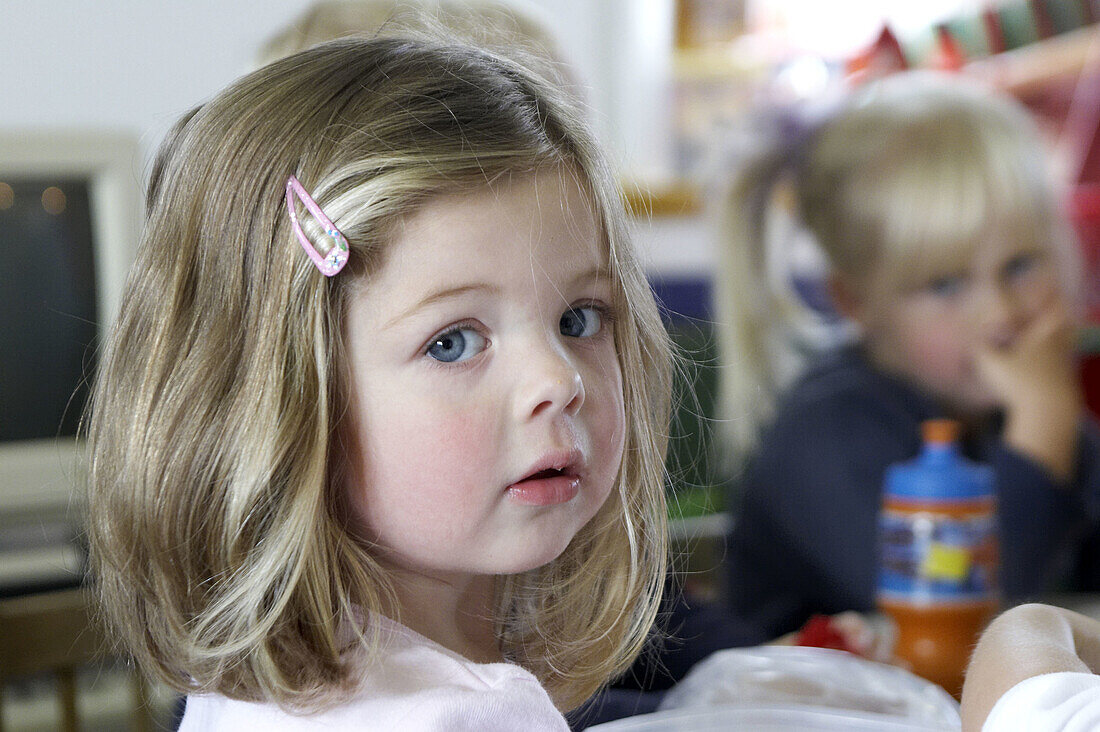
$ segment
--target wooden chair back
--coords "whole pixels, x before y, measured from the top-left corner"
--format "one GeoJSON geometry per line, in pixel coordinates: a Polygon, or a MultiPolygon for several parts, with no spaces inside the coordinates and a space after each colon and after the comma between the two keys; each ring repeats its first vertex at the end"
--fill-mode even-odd
{"type": "MultiPolygon", "coordinates": [[[[95,618],[93,602],[89,591],[84,588],[72,588],[4,599],[0,600],[0,732],[3,732],[3,685],[12,679],[49,672],[56,676],[63,731],[74,732],[78,729],[77,693],[75,680],[77,668],[100,660],[106,647],[104,635],[95,618]]],[[[139,674],[133,673],[133,702],[131,715],[135,728],[148,731],[152,726],[147,701],[148,695],[139,674]]]]}

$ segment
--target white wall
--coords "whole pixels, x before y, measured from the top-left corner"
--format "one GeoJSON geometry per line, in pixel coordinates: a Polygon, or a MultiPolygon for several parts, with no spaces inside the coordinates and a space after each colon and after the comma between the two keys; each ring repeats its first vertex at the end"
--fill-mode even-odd
{"type": "Polygon", "coordinates": [[[64,128],[93,126],[126,129],[140,134],[145,149],[153,149],[166,129],[180,115],[244,71],[262,39],[301,10],[308,0],[189,0],[185,2],[126,0],[36,0],[32,2],[0,0],[0,58],[4,67],[0,79],[0,126],[64,128]]]}
{"type": "MultiPolygon", "coordinates": [[[[251,58],[263,40],[310,5],[307,0],[45,0],[0,0],[0,127],[114,127],[138,131],[147,150],[152,149],[175,118],[248,69],[251,58]]],[[[663,66],[661,34],[670,32],[671,0],[526,0],[557,31],[564,51],[590,85],[598,126],[628,166],[652,167],[648,159],[664,135],[647,131],[654,116],[647,98],[663,66]]]]}
{"type": "MultiPolygon", "coordinates": [[[[167,129],[182,113],[206,99],[249,68],[255,52],[267,37],[305,10],[309,0],[0,0],[0,127],[55,129],[93,127],[128,130],[140,136],[143,158],[134,162],[134,177],[144,180],[150,158],[167,129]]],[[[582,81],[588,85],[595,124],[625,175],[659,172],[667,156],[667,126],[663,93],[669,66],[672,0],[524,0],[557,32],[564,55],[577,67],[582,81]]],[[[682,223],[674,234],[650,248],[654,267],[704,268],[708,255],[701,234],[684,230],[682,223]]]]}

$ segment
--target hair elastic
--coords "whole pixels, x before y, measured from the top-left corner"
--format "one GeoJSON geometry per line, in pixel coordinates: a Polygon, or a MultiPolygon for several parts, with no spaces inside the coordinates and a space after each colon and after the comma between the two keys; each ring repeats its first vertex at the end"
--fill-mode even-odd
{"type": "Polygon", "coordinates": [[[327,277],[331,277],[341,271],[348,261],[349,251],[347,240],[320,208],[294,175],[290,175],[286,184],[286,201],[292,227],[299,241],[309,257],[320,272],[327,277]],[[333,239],[334,243],[327,255],[322,255],[314,246],[302,229],[295,209],[294,198],[295,194],[299,198],[308,210],[324,227],[326,233],[333,239]]]}

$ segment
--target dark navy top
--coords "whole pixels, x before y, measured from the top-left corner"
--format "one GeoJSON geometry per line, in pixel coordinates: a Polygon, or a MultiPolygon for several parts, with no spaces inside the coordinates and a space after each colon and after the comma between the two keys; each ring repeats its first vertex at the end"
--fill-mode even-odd
{"type": "MultiPolygon", "coordinates": [[[[729,499],[735,523],[727,547],[729,594],[733,616],[773,637],[799,628],[811,614],[873,609],[876,568],[876,522],[885,468],[892,463],[913,458],[920,450],[920,422],[943,415],[933,402],[911,385],[873,369],[855,347],[825,355],[780,400],[774,422],[762,435],[760,446],[729,499]]],[[[1039,464],[1007,447],[1000,439],[1000,420],[993,419],[984,433],[962,444],[964,455],[992,466],[999,503],[1003,595],[1010,602],[1036,597],[1049,590],[1100,590],[1100,433],[1091,421],[1081,424],[1077,468],[1069,485],[1060,484],[1039,464]]]]}

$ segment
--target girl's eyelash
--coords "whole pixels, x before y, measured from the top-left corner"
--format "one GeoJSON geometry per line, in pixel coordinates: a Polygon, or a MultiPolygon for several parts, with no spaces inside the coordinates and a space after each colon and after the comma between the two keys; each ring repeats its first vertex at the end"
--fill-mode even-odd
{"type": "Polygon", "coordinates": [[[919,291],[935,293],[954,292],[966,286],[968,278],[965,273],[952,273],[931,278],[917,288],[919,291]]]}
{"type": "MultiPolygon", "coordinates": [[[[428,339],[417,351],[419,357],[426,359],[432,366],[443,368],[461,368],[473,359],[451,362],[445,362],[431,357],[429,351],[436,342],[448,335],[467,329],[476,331],[489,342],[488,336],[484,332],[484,327],[476,320],[464,320],[453,323],[438,331],[428,339]]],[[[597,312],[600,318],[601,326],[600,332],[593,337],[611,333],[610,329],[617,320],[618,313],[616,308],[602,301],[584,301],[569,306],[564,312],[585,308],[591,308],[597,312]]]]}
{"type": "Polygon", "coordinates": [[[467,329],[476,331],[488,341],[488,337],[484,333],[484,329],[479,322],[472,320],[463,320],[449,325],[438,331],[425,342],[418,350],[419,355],[426,358],[435,364],[445,367],[454,367],[462,364],[465,361],[449,363],[430,358],[429,351],[437,341],[446,336],[467,329]]]}
{"type": "Polygon", "coordinates": [[[1037,252],[1031,251],[1022,252],[1010,258],[1005,265],[1005,272],[1011,275],[1030,268],[1039,264],[1041,255],[1037,252]]]}
{"type": "Polygon", "coordinates": [[[600,321],[600,328],[598,332],[581,340],[581,342],[598,340],[605,337],[611,337],[613,330],[613,326],[617,318],[618,312],[614,307],[602,301],[584,301],[570,305],[567,309],[563,311],[563,315],[568,312],[585,308],[590,308],[596,312],[600,321]]]}
{"type": "Polygon", "coordinates": [[[600,301],[590,301],[575,304],[570,306],[569,310],[574,310],[587,307],[595,310],[600,317],[602,326],[606,328],[615,322],[617,318],[617,310],[612,306],[600,301]]]}

